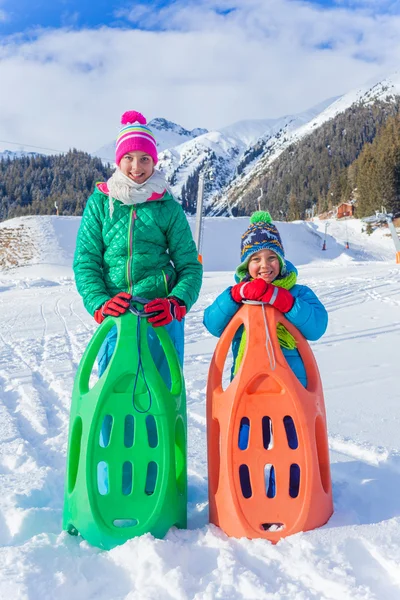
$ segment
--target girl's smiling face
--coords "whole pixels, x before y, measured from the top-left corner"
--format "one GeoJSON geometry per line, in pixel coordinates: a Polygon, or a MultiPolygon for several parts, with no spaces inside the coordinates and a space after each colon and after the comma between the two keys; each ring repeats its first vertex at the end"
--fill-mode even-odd
{"type": "Polygon", "coordinates": [[[124,155],[121,160],[119,166],[121,171],[129,178],[136,183],[141,184],[145,182],[153,174],[154,168],[154,161],[150,155],[141,151],[133,151],[124,155]]]}
{"type": "Polygon", "coordinates": [[[271,250],[267,249],[263,249],[251,255],[248,265],[248,271],[252,279],[261,278],[268,283],[272,283],[280,273],[280,263],[277,254],[271,250]]]}

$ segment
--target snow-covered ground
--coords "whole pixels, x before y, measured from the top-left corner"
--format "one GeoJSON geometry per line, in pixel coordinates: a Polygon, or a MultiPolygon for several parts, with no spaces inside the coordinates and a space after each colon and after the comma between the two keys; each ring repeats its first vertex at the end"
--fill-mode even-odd
{"type": "MultiPolygon", "coordinates": [[[[245,219],[206,219],[204,234],[204,262],[206,271],[201,296],[187,318],[185,375],[187,386],[189,462],[188,530],[171,530],[163,541],[145,535],[107,553],[90,546],[80,538],[61,532],[64,470],[71,390],[78,362],[96,326],[85,310],[74,286],[71,263],[79,217],[27,217],[0,224],[0,230],[14,228],[31,250],[15,257],[21,266],[0,273],[0,599],[59,600],[148,600],[278,599],[397,600],[400,596],[400,420],[398,370],[400,291],[400,266],[395,264],[393,243],[383,229],[368,236],[361,232],[360,221],[330,222],[327,231],[327,251],[321,251],[326,222],[280,224],[288,258],[299,267],[299,282],[310,285],[328,308],[330,320],[327,334],[313,345],[324,385],[329,431],[335,512],[323,528],[286,538],[275,546],[264,540],[231,539],[207,522],[207,492],[205,390],[208,366],[216,342],[202,326],[203,310],[231,280],[237,262],[240,236],[249,221],[245,219]]],[[[18,254],[18,245],[11,251],[18,254]]]]}

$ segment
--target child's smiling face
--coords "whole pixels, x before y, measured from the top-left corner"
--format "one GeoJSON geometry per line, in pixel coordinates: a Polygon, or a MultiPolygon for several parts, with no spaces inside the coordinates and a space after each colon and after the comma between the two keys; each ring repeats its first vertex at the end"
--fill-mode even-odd
{"type": "Polygon", "coordinates": [[[252,279],[261,278],[268,283],[272,283],[280,273],[280,264],[279,259],[276,253],[268,249],[263,249],[251,255],[248,265],[248,271],[252,279]]]}
{"type": "Polygon", "coordinates": [[[154,161],[150,155],[141,151],[133,151],[124,155],[121,160],[119,166],[121,171],[134,182],[140,184],[145,182],[152,174],[154,170],[154,161]]]}

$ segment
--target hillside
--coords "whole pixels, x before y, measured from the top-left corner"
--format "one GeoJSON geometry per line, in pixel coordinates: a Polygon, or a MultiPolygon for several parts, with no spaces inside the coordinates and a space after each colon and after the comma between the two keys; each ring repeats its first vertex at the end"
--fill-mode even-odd
{"type": "MultiPolygon", "coordinates": [[[[287,258],[299,266],[314,264],[346,265],[355,262],[392,260],[395,255],[393,245],[387,228],[377,229],[369,236],[361,231],[366,228],[360,220],[354,219],[341,223],[334,219],[321,221],[316,219],[312,222],[299,221],[292,223],[278,223],[285,249],[287,258]],[[323,253],[322,246],[327,224],[327,250],[323,253]],[[345,247],[347,240],[350,245],[349,251],[345,247]]],[[[71,267],[74,253],[76,236],[81,221],[80,217],[30,216],[12,219],[0,224],[0,272],[12,274],[15,267],[44,271],[49,268],[53,272],[64,272],[71,267]]],[[[205,271],[234,271],[239,262],[241,235],[248,225],[249,221],[247,217],[230,218],[222,217],[206,217],[204,221],[202,254],[205,271]]],[[[195,231],[195,217],[188,218],[193,234],[195,231]]]]}
{"type": "Polygon", "coordinates": [[[315,204],[319,213],[334,205],[340,204],[341,198],[341,191],[337,189],[338,181],[343,171],[355,162],[365,145],[374,141],[377,134],[390,117],[398,115],[400,110],[400,96],[396,96],[389,102],[377,100],[372,103],[359,102],[331,119],[307,135],[290,144],[273,160],[261,159],[256,169],[243,177],[240,184],[237,178],[224,193],[223,198],[217,198],[210,209],[211,214],[226,211],[226,203],[239,214],[248,214],[257,208],[257,200],[260,195],[260,187],[263,191],[261,207],[267,207],[276,219],[283,215],[289,219],[305,217],[305,209],[311,208],[315,204]],[[296,202],[296,213],[290,214],[290,204],[296,202]]]}
{"type": "Polygon", "coordinates": [[[256,144],[255,153],[258,159],[236,174],[224,191],[214,197],[208,210],[210,214],[229,214],[233,210],[235,214],[247,214],[255,209],[261,186],[264,190],[263,205],[273,206],[276,218],[280,216],[279,210],[287,214],[290,195],[300,196],[299,201],[304,214],[304,208],[327,198],[326,194],[336,175],[341,168],[349,166],[358,156],[364,144],[373,140],[379,128],[389,116],[399,113],[400,73],[396,72],[393,76],[350,92],[335,101],[307,123],[288,134],[284,133],[270,139],[260,152],[256,144]],[[333,151],[331,141],[335,147],[333,151]]]}

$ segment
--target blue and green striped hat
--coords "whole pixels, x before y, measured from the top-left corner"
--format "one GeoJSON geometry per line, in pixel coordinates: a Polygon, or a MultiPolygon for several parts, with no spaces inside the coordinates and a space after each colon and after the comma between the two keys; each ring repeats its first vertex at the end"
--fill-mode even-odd
{"type": "Polygon", "coordinates": [[[241,281],[247,275],[248,269],[248,263],[251,255],[263,249],[269,249],[277,254],[280,264],[280,275],[284,275],[286,271],[285,253],[280,235],[276,227],[272,222],[271,214],[267,211],[255,211],[250,218],[250,225],[241,237],[241,263],[236,270],[236,274],[241,281]]]}

